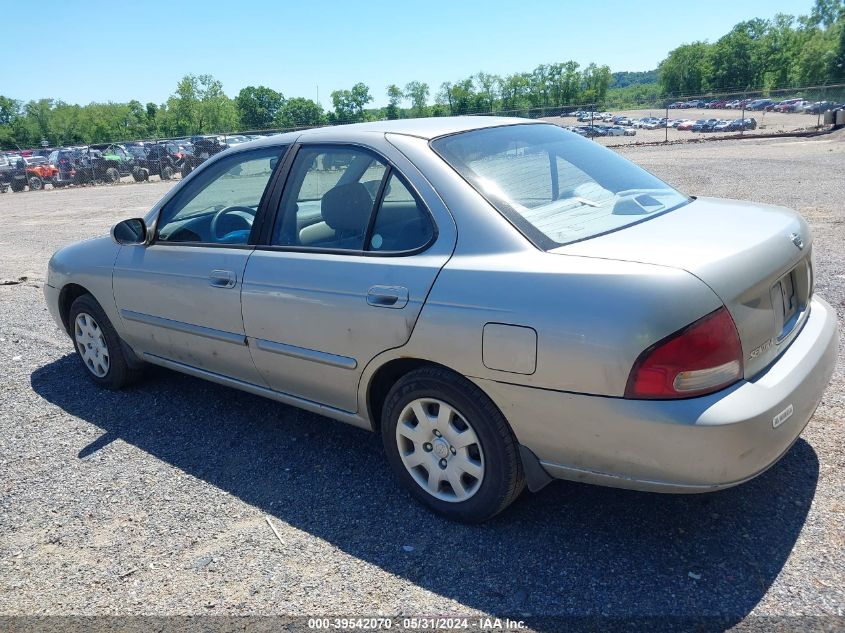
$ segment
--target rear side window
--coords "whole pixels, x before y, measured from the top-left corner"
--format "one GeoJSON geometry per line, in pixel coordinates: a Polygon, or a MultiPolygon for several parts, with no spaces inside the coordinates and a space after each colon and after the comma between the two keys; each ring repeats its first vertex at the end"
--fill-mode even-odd
{"type": "Polygon", "coordinates": [[[368,250],[383,252],[397,252],[417,250],[427,245],[434,236],[434,229],[430,215],[399,177],[395,173],[390,175],[376,216],[368,246],[368,250]]]}
{"type": "Polygon", "coordinates": [[[386,164],[373,154],[356,148],[303,148],[298,153],[290,172],[280,204],[280,220],[277,224],[272,244],[282,246],[303,246],[316,248],[360,251],[364,249],[365,237],[382,181],[387,170],[386,164]]]}
{"type": "Polygon", "coordinates": [[[361,148],[347,147],[318,148],[306,147],[299,151],[291,168],[280,204],[272,245],[298,247],[337,251],[395,253],[417,250],[427,245],[434,237],[434,227],[428,212],[399,175],[379,156],[361,148]]]}

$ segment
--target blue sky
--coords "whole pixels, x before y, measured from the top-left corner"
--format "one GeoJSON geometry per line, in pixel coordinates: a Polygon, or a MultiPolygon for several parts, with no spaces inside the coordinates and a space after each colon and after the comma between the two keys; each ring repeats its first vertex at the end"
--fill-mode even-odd
{"type": "Polygon", "coordinates": [[[214,0],[137,0],[132,3],[86,0],[42,4],[36,27],[31,20],[33,5],[20,1],[2,3],[4,64],[0,65],[0,94],[23,100],[51,97],[74,103],[97,101],[165,101],[185,73],[210,73],[223,82],[225,91],[232,97],[245,85],[266,85],[288,96],[317,97],[324,106],[330,106],[330,92],[361,81],[369,85],[377,106],[386,104],[385,86],[415,80],[427,82],[434,92],[442,81],[462,79],[481,70],[499,74],[531,70],[538,64],[570,60],[609,65],[613,71],[652,69],[674,47],[693,40],[715,40],[739,21],[755,17],[771,18],[777,13],[808,14],[813,0],[710,0],[693,3],[638,3],[614,0],[572,2],[568,1],[382,0],[248,0],[221,2],[214,0]],[[13,50],[23,55],[15,66],[13,50]]]}

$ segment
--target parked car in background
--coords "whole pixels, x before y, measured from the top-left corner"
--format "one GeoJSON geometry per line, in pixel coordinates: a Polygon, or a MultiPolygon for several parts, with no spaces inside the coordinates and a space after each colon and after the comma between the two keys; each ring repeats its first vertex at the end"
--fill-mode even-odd
{"type": "Polygon", "coordinates": [[[233,147],[248,141],[251,139],[243,135],[229,135],[225,137],[225,144],[229,147],[233,147]]]}
{"type": "Polygon", "coordinates": [[[190,139],[192,146],[191,151],[186,155],[181,168],[181,174],[184,178],[192,171],[210,157],[215,155],[227,149],[227,145],[223,144],[218,136],[195,136],[190,139]]]}
{"type": "Polygon", "coordinates": [[[734,120],[729,123],[728,127],[728,131],[733,131],[752,130],[756,129],[757,125],[757,121],[752,116],[751,118],[739,119],[734,120]]]}
{"type": "Polygon", "coordinates": [[[136,161],[141,171],[139,180],[147,180],[151,174],[158,175],[161,180],[170,180],[175,174],[180,172],[184,164],[186,153],[180,146],[173,142],[159,142],[147,145],[143,158],[138,158],[136,161]]]}
{"type": "Polygon", "coordinates": [[[595,125],[592,126],[588,125],[583,125],[577,127],[575,131],[579,134],[588,138],[592,138],[604,136],[608,135],[607,129],[603,126],[599,126],[595,125]]]}
{"type": "Polygon", "coordinates": [[[118,183],[123,176],[131,176],[136,165],[134,156],[121,144],[111,143],[113,144],[96,144],[89,147],[85,157],[80,160],[80,167],[84,162],[84,167],[77,169],[76,179],[78,184],[89,182],[103,182],[111,184],[118,183]]]}
{"type": "Polygon", "coordinates": [[[55,168],[48,163],[45,157],[38,155],[6,155],[0,163],[0,190],[10,189],[14,192],[20,192],[27,188],[33,191],[42,190],[47,183],[51,181],[55,174],[55,168]]]}
{"type": "Polygon", "coordinates": [[[55,167],[57,171],[52,183],[53,187],[61,187],[66,186],[74,182],[77,166],[81,153],[78,149],[70,148],[62,148],[53,151],[48,158],[48,162],[55,167]]]}
{"type": "Polygon", "coordinates": [[[4,193],[10,188],[16,171],[17,171],[17,157],[4,154],[0,154],[0,193],[4,193]]]}
{"type": "Polygon", "coordinates": [[[713,118],[705,120],[697,120],[690,129],[694,132],[707,132],[712,131],[714,126],[720,120],[713,118]]]}
{"type": "Polygon", "coordinates": [[[755,111],[760,111],[764,110],[773,103],[771,99],[757,99],[747,104],[745,109],[755,111]]]}
{"type": "MultiPolygon", "coordinates": [[[[59,327],[69,334],[83,371],[100,387],[118,389],[137,379],[145,363],[163,366],[378,432],[395,479],[423,504],[449,519],[478,522],[502,512],[527,486],[534,491],[556,478],[660,492],[701,493],[741,484],[760,474],[783,456],[806,427],[836,367],[839,344],[836,311],[814,292],[811,269],[813,237],[801,215],[783,207],[684,195],[610,150],[547,123],[492,117],[448,117],[374,122],[290,133],[246,144],[207,160],[192,177],[179,182],[143,217],[119,222],[109,235],[68,246],[51,257],[44,286],[45,303],[59,327]],[[326,162],[345,167],[325,173],[326,162]]],[[[72,389],[80,372],[67,370],[67,388],[72,389]]],[[[371,488],[388,485],[374,476],[371,488]]]]}
{"type": "Polygon", "coordinates": [[[804,112],[810,114],[817,114],[826,112],[835,108],[836,104],[834,102],[826,101],[818,101],[808,105],[804,108],[804,112]]]}

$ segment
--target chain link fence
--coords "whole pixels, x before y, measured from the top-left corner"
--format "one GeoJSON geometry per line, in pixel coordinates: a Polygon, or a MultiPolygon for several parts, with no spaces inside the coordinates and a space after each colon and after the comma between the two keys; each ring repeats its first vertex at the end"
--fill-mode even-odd
{"type": "MultiPolygon", "coordinates": [[[[791,134],[816,131],[836,123],[845,124],[845,84],[771,90],[743,90],[695,95],[681,94],[653,99],[630,100],[607,99],[600,105],[594,103],[461,113],[482,116],[512,116],[546,120],[610,147],[633,143],[676,143],[704,139],[791,134]]],[[[49,186],[54,188],[168,180],[184,177],[210,157],[230,147],[262,137],[291,130],[272,129],[174,138],[116,139],[112,142],[72,147],[38,147],[0,154],[0,191],[39,191],[49,186]]]]}

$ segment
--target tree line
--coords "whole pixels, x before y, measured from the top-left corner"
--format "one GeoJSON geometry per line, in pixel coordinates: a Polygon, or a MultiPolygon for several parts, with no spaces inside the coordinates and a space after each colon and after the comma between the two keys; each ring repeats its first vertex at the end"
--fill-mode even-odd
{"type": "Polygon", "coordinates": [[[694,42],[683,45],[670,52],[658,67],[661,94],[689,95],[740,92],[746,89],[815,86],[842,82],[845,78],[845,0],[817,0],[809,16],[796,16],[780,14],[770,20],[756,19],[740,22],[725,35],[714,42],[694,42]]]}
{"type": "Polygon", "coordinates": [[[198,134],[303,128],[327,124],[351,123],[371,120],[478,113],[525,115],[531,110],[588,102],[604,102],[613,81],[609,67],[591,64],[581,70],[578,63],[571,61],[563,63],[541,64],[532,71],[502,77],[482,72],[461,80],[444,82],[433,92],[425,82],[411,81],[401,87],[391,84],[387,90],[388,104],[382,108],[368,107],[374,99],[368,86],[362,83],[330,93],[332,109],[325,112],[319,103],[304,97],[289,97],[267,86],[246,86],[233,99],[226,95],[221,82],[210,75],[185,75],[167,101],[161,104],[150,102],[72,104],[48,98],[23,102],[0,95],[0,147],[7,149],[36,146],[43,142],[53,146],[81,144],[143,138],[188,136],[198,134]]]}
{"type": "Polygon", "coordinates": [[[384,119],[471,114],[501,114],[517,116],[540,116],[557,113],[568,106],[617,107],[665,101],[668,96],[740,91],[748,89],[819,85],[845,81],[845,0],[817,0],[809,16],[778,15],[772,20],[755,19],[739,23],[717,42],[695,42],[677,47],[653,71],[612,73],[609,67],[592,64],[582,67],[574,61],[538,65],[534,70],[502,76],[483,72],[454,81],[446,81],[434,88],[418,80],[386,87],[387,106],[379,108],[370,107],[375,97],[363,82],[331,93],[329,111],[310,98],[289,97],[267,86],[246,86],[233,99],[225,93],[221,82],[210,75],[185,75],[165,103],[147,102],[72,104],[51,98],[23,102],[0,95],[0,148],[33,147],[43,142],[55,146],[158,137],[177,137],[197,134],[296,128],[384,119]]]}

